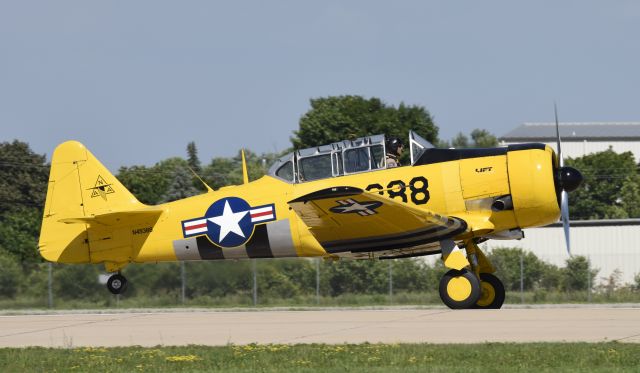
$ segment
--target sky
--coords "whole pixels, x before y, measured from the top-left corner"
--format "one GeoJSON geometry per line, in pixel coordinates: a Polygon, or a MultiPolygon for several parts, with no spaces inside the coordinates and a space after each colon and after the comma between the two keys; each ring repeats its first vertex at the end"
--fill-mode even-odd
{"type": "Polygon", "coordinates": [[[56,145],[70,139],[81,141],[113,172],[122,166],[150,165],[172,156],[185,156],[187,143],[195,140],[201,160],[207,164],[212,157],[233,157],[242,146],[258,153],[285,150],[301,116],[310,108],[309,99],[334,95],[360,95],[380,98],[389,105],[407,104],[424,106],[433,116],[444,140],[480,127],[500,136],[524,122],[553,121],[553,102],[557,102],[560,121],[640,121],[640,2],[633,0],[597,1],[584,0],[496,1],[338,1],[224,1],[98,0],[16,1],[0,0],[0,142],[18,139],[29,143],[34,152],[50,157],[56,145]]]}

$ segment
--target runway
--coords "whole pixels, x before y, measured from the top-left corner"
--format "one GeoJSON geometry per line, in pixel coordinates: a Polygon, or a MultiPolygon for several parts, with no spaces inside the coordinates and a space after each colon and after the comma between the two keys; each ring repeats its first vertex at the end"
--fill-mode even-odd
{"type": "Polygon", "coordinates": [[[0,347],[14,347],[35,346],[53,347],[186,345],[190,344],[217,345],[258,343],[267,344],[328,343],[451,343],[574,341],[592,342],[613,341],[640,343],[640,308],[587,308],[551,308],[453,311],[448,309],[389,309],[373,310],[351,309],[308,310],[296,311],[285,310],[247,311],[183,310],[145,312],[32,314],[28,315],[0,316],[0,347]]]}

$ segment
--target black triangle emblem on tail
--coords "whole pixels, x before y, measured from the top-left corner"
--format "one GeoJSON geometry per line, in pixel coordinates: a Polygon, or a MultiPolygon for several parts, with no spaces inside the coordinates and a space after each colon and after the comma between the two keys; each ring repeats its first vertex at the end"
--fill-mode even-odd
{"type": "Polygon", "coordinates": [[[115,191],[110,184],[106,182],[102,176],[98,175],[98,177],[95,183],[94,187],[87,189],[91,191],[91,198],[100,197],[106,201],[107,199],[107,194],[115,193],[115,191]]]}

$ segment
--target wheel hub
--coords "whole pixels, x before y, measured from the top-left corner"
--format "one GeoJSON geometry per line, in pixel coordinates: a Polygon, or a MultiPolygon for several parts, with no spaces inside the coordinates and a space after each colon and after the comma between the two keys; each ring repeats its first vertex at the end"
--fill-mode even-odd
{"type": "Polygon", "coordinates": [[[447,285],[447,292],[452,299],[456,301],[463,301],[471,295],[472,291],[472,285],[469,280],[461,276],[460,277],[452,278],[447,285]]]}
{"type": "Polygon", "coordinates": [[[481,283],[481,295],[477,303],[478,306],[485,307],[489,306],[495,299],[496,293],[494,287],[487,282],[483,281],[481,283]]]}
{"type": "Polygon", "coordinates": [[[115,289],[120,289],[122,285],[122,282],[118,279],[116,279],[112,281],[112,287],[115,289]]]}

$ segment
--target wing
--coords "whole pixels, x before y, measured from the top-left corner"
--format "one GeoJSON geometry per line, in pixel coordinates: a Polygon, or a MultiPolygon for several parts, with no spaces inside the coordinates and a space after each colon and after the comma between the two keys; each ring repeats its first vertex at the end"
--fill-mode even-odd
{"type": "Polygon", "coordinates": [[[443,216],[424,209],[419,209],[361,189],[352,187],[333,187],[308,194],[290,201],[289,205],[310,229],[314,236],[329,253],[348,251],[357,252],[406,248],[436,242],[453,237],[467,230],[467,225],[464,220],[454,217],[443,216]]]}

